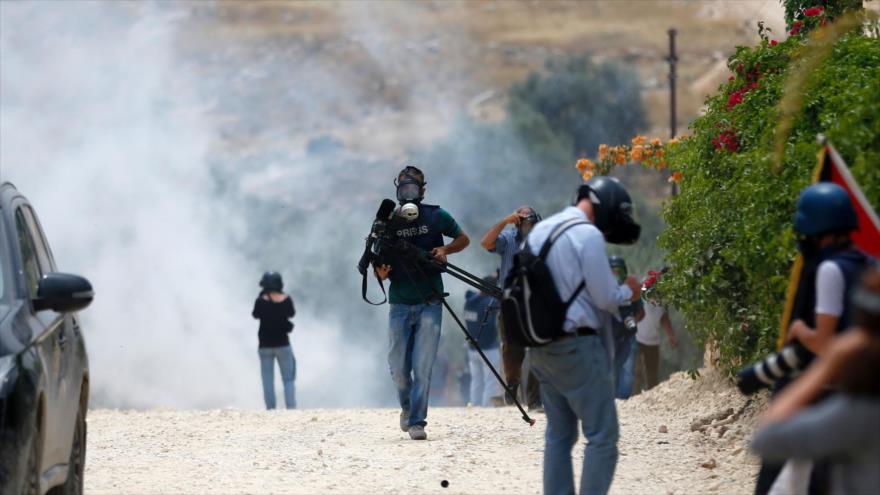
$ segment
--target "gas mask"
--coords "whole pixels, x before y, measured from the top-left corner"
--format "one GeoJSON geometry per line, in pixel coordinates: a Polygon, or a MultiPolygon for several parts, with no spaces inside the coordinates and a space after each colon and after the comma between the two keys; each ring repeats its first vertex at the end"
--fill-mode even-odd
{"type": "Polygon", "coordinates": [[[423,198],[422,195],[422,189],[425,185],[412,177],[407,177],[402,180],[395,180],[395,184],[397,189],[396,193],[399,204],[403,205],[407,203],[420,203],[423,198]]]}
{"type": "Polygon", "coordinates": [[[411,222],[415,220],[419,217],[419,209],[417,204],[409,202],[401,205],[401,206],[398,210],[398,216],[404,219],[408,222],[411,222]]]}

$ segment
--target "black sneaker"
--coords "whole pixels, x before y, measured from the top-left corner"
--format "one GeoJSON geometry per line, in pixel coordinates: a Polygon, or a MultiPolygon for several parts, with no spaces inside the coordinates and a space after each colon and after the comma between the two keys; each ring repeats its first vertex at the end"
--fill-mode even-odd
{"type": "Polygon", "coordinates": [[[528,412],[544,414],[544,409],[542,404],[540,403],[533,403],[528,406],[528,412]]]}

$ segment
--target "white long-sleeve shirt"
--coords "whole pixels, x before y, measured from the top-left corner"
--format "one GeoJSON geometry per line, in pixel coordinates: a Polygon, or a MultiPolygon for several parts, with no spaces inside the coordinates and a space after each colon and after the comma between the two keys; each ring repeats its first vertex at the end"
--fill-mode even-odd
{"type": "MultiPolygon", "coordinates": [[[[572,226],[555,241],[547,256],[546,263],[552,275],[558,292],[562,300],[568,300],[583,280],[587,284],[569,308],[563,330],[570,332],[579,327],[589,327],[599,330],[607,326],[610,314],[616,314],[618,307],[628,302],[632,295],[631,289],[625,285],[619,285],[610,268],[606,252],[604,236],[593,224],[572,226]]],[[[589,221],[584,211],[572,206],[538,223],[528,236],[528,245],[531,251],[537,255],[546,240],[557,225],[574,218],[589,221]]]]}

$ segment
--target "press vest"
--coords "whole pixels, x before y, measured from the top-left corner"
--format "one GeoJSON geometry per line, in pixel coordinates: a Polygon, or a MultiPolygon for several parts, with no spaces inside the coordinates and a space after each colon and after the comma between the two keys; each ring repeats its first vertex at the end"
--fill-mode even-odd
{"type": "Polygon", "coordinates": [[[815,327],[816,285],[816,275],[820,264],[825,261],[831,261],[839,267],[843,275],[845,283],[844,298],[844,310],[838,320],[836,332],[839,333],[848,328],[851,322],[851,313],[850,297],[853,289],[857,286],[861,274],[871,259],[862,252],[856,249],[834,246],[822,251],[808,269],[804,269],[798,291],[798,295],[793,313],[793,319],[801,319],[810,327],[815,327]]]}
{"type": "MultiPolygon", "coordinates": [[[[424,251],[429,253],[433,248],[442,247],[444,243],[443,235],[438,224],[438,214],[441,207],[434,205],[419,204],[419,217],[411,222],[396,226],[394,234],[398,239],[406,241],[424,251]]],[[[393,269],[390,274],[391,281],[409,282],[411,276],[413,280],[418,280],[431,275],[440,274],[439,270],[421,264],[417,266],[406,260],[395,257],[392,261],[393,269]]]]}

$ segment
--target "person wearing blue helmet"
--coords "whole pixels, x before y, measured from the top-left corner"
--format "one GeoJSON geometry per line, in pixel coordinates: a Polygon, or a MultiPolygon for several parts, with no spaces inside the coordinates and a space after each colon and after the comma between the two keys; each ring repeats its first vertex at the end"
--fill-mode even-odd
{"type": "Polygon", "coordinates": [[[805,189],[798,198],[794,229],[798,237],[798,248],[805,262],[798,293],[804,295],[796,301],[792,316],[792,322],[787,335],[788,341],[797,341],[816,355],[821,356],[834,336],[850,326],[849,297],[868,261],[868,257],[853,245],[850,234],[859,227],[856,213],[848,194],[841,186],[828,182],[820,182],[805,189]]]}
{"type": "MultiPolygon", "coordinates": [[[[803,257],[804,264],[791,317],[792,321],[786,336],[788,343],[797,342],[821,359],[826,353],[835,336],[851,326],[850,295],[857,285],[860,276],[870,262],[870,258],[852,244],[851,233],[858,228],[857,216],[848,193],[839,185],[828,182],[821,182],[810,186],[802,191],[797,202],[794,224],[798,248],[803,257]]],[[[765,495],[773,490],[781,493],[792,490],[790,483],[809,484],[811,492],[818,490],[827,482],[828,468],[822,463],[815,464],[792,462],[785,465],[773,462],[763,462],[759,472],[755,491],[756,495],[765,495]]],[[[792,378],[788,377],[777,381],[773,391],[774,396],[790,383],[792,378]]]]}

